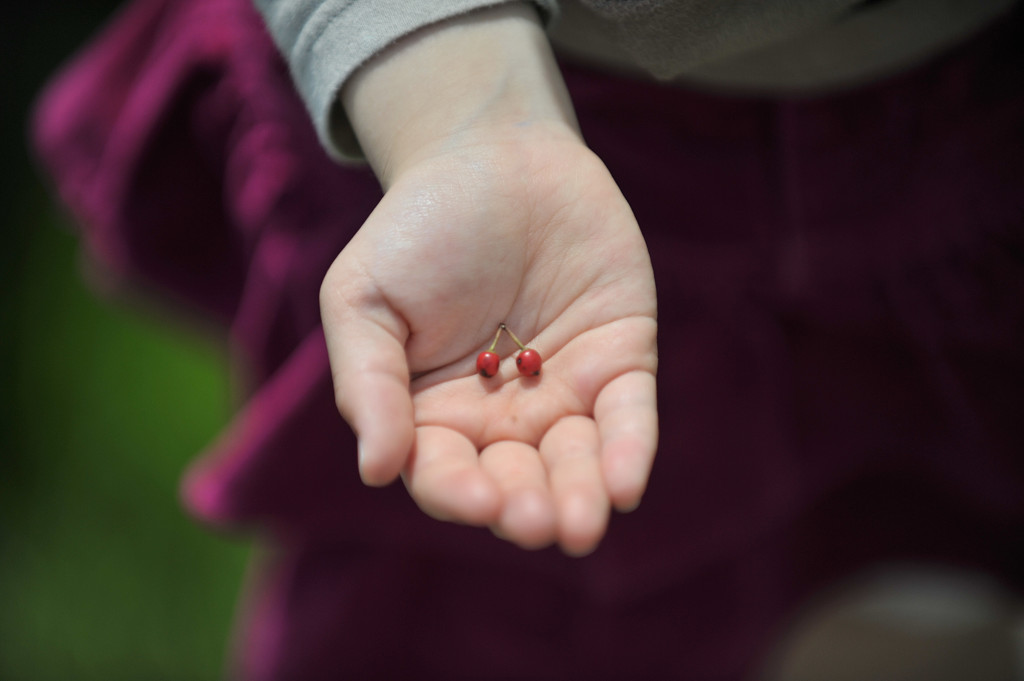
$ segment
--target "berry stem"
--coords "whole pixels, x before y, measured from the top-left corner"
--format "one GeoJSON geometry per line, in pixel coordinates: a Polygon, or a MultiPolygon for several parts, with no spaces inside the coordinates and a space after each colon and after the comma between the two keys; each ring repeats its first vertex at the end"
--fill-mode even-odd
{"type": "Polygon", "coordinates": [[[497,332],[495,336],[493,341],[488,350],[489,352],[493,352],[495,349],[500,336],[503,330],[507,330],[504,324],[500,324],[497,332]]]}
{"type": "Polygon", "coordinates": [[[499,327],[499,334],[503,329],[510,335],[513,340],[521,350],[525,351],[527,349],[524,345],[516,336],[504,323],[501,323],[499,327]]]}

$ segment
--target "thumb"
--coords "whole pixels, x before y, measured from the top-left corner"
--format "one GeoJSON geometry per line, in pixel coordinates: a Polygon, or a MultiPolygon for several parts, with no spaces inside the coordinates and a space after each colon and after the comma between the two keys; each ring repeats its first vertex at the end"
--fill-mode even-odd
{"type": "Polygon", "coordinates": [[[409,386],[410,380],[405,348],[408,331],[404,322],[387,303],[383,296],[371,287],[354,283],[351,276],[338,276],[345,268],[339,260],[326,276],[320,292],[321,313],[333,378],[336,403],[341,414],[356,433],[359,445],[359,472],[364,483],[374,486],[386,485],[396,478],[405,466],[414,442],[414,412],[409,386]]]}

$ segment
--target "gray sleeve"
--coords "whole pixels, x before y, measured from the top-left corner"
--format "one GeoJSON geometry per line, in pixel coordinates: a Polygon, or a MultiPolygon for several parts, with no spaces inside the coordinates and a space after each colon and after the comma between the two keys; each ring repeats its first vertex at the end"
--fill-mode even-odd
{"type": "MultiPolygon", "coordinates": [[[[270,32],[289,65],[297,88],[308,109],[322,143],[329,153],[339,160],[358,158],[362,154],[340,106],[334,106],[344,81],[363,63],[400,38],[428,25],[477,9],[498,5],[513,0],[253,0],[264,18],[270,32]]],[[[557,0],[528,0],[539,8],[545,21],[551,21],[557,11],[557,0]]]]}

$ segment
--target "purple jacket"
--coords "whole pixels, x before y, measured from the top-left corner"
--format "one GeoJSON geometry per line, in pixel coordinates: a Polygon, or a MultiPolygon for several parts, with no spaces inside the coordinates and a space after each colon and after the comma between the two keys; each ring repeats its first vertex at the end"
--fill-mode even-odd
{"type": "Polygon", "coordinates": [[[57,76],[42,95],[35,116],[34,143],[59,195],[78,219],[88,251],[114,278],[225,327],[247,386],[246,399],[227,432],[191,466],[182,486],[185,503],[197,517],[222,529],[259,531],[276,549],[255,568],[237,666],[247,679],[390,678],[739,678],[757,663],[785,619],[817,589],[880,561],[923,560],[978,566],[1018,586],[1024,578],[1024,350],[1024,33],[1020,11],[979,39],[901,77],[836,96],[797,100],[725,97],[616,78],[567,63],[564,67],[586,140],[610,168],[635,212],[652,252],[659,294],[661,448],[646,498],[636,513],[615,517],[600,550],[584,560],[514,549],[481,530],[442,524],[420,514],[400,485],[381,490],[362,487],[357,476],[353,437],[336,412],[316,300],[322,274],[379,199],[379,186],[367,169],[336,166],[324,153],[283,63],[248,0],[137,0],[57,76]]]}

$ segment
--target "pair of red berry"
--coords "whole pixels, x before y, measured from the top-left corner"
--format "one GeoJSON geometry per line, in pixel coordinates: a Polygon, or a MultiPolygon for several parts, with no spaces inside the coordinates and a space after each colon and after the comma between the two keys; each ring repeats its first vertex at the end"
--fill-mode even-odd
{"type": "Polygon", "coordinates": [[[538,376],[541,368],[541,357],[536,350],[525,347],[515,335],[505,324],[501,323],[489,349],[480,353],[477,358],[477,370],[480,375],[488,378],[493,376],[497,373],[500,360],[499,356],[494,350],[502,332],[506,331],[521,350],[516,359],[517,368],[523,376],[538,376]]]}

